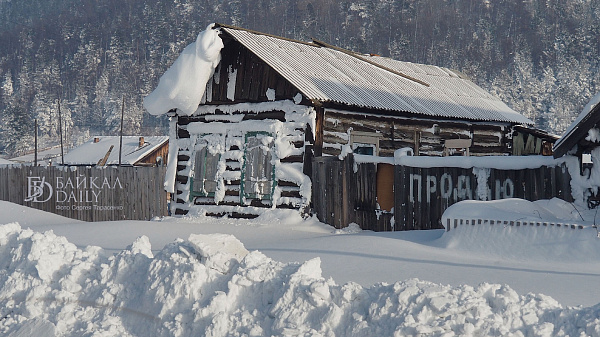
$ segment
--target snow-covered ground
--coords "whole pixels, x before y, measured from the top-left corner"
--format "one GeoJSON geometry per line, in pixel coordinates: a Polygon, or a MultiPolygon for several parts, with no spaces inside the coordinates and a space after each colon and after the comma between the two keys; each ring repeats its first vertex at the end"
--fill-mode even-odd
{"type": "Polygon", "coordinates": [[[461,202],[448,209],[447,216],[478,217],[483,215],[496,219],[567,222],[586,225],[583,230],[551,226],[464,225],[446,232],[442,230],[384,233],[361,231],[354,226],[338,231],[313,219],[303,220],[293,212],[277,211],[252,220],[220,219],[197,216],[140,221],[85,223],[0,201],[0,225],[0,250],[0,334],[12,336],[197,336],[262,336],[278,335],[301,336],[482,335],[515,336],[600,335],[600,239],[593,225],[594,211],[576,211],[572,206],[555,200],[532,203],[512,199],[495,202],[461,202]]]}

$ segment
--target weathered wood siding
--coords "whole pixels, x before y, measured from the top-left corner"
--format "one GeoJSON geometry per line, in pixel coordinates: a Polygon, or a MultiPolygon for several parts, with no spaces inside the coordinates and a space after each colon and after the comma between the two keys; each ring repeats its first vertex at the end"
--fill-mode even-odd
{"type": "Polygon", "coordinates": [[[441,219],[443,212],[454,203],[464,200],[496,200],[510,198],[519,198],[532,201],[557,197],[571,202],[570,177],[566,168],[562,166],[544,167],[533,169],[507,170],[471,168],[467,169],[451,167],[437,168],[420,168],[397,165],[395,175],[395,215],[396,223],[395,230],[436,229],[442,228],[441,219]],[[479,183],[478,177],[485,181],[485,185],[479,183]]]}
{"type": "Polygon", "coordinates": [[[160,156],[162,164],[163,165],[165,165],[168,161],[168,141],[167,143],[141,160],[135,165],[140,166],[153,166],[157,165],[157,161],[160,156]]]}
{"type": "Polygon", "coordinates": [[[325,110],[323,125],[323,154],[338,156],[343,146],[349,144],[351,131],[375,133],[381,134],[380,147],[380,156],[392,156],[395,150],[407,147],[415,149],[417,143],[419,155],[436,156],[442,156],[444,149],[444,141],[449,139],[472,138],[472,145],[469,150],[471,155],[503,155],[511,153],[510,142],[508,135],[511,131],[509,126],[498,123],[492,123],[462,122],[439,119],[411,118],[332,110],[325,110]],[[433,134],[433,125],[439,126],[439,134],[433,134]]]}
{"type": "Polygon", "coordinates": [[[206,100],[206,104],[227,104],[245,102],[263,102],[268,101],[267,90],[272,88],[275,92],[275,100],[292,99],[300,92],[273,69],[261,60],[247,49],[242,47],[240,43],[236,41],[226,39],[224,48],[221,52],[222,58],[211,81],[207,84],[206,100]]]}
{"type": "Polygon", "coordinates": [[[349,155],[344,161],[340,160],[336,157],[316,157],[313,166],[313,182],[320,188],[313,193],[313,209],[319,219],[337,228],[342,228],[353,222],[358,224],[364,229],[379,231],[387,231],[433,229],[443,228],[440,221],[443,213],[449,206],[462,200],[495,200],[509,198],[520,198],[532,201],[556,197],[569,201],[573,201],[570,188],[570,175],[564,166],[541,167],[534,169],[508,170],[446,167],[438,168],[422,168],[396,165],[394,175],[394,205],[393,220],[391,213],[379,210],[376,198],[376,166],[372,163],[354,163],[353,156],[349,155]]]}
{"type": "Polygon", "coordinates": [[[87,221],[140,220],[151,220],[154,216],[167,216],[167,196],[163,186],[166,167],[108,167],[104,168],[76,167],[69,168],[49,167],[18,166],[0,168],[0,199],[75,219],[87,221]]]}
{"type": "Polygon", "coordinates": [[[345,160],[341,160],[336,157],[316,157],[313,163],[312,181],[314,186],[319,186],[313,192],[313,212],[320,221],[331,225],[338,229],[344,228],[351,223],[358,223],[363,230],[386,231],[392,230],[392,213],[382,211],[378,209],[376,197],[376,163],[366,163],[355,166],[351,153],[345,160]]]}

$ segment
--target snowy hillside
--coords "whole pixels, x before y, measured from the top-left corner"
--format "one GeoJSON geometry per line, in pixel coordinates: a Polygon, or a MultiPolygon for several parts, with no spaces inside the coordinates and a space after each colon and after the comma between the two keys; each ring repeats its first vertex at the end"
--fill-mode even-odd
{"type": "MultiPolygon", "coordinates": [[[[309,335],[313,336],[470,335],[516,335],[521,336],[600,335],[600,293],[595,290],[600,281],[600,249],[596,231],[592,228],[569,232],[548,228],[537,232],[528,227],[460,227],[454,230],[381,233],[361,231],[354,227],[339,232],[313,219],[303,220],[293,213],[279,212],[253,220],[218,219],[202,217],[170,218],[148,222],[130,221],[102,223],[83,223],[4,202],[0,202],[0,223],[10,223],[0,226],[0,309],[0,334],[12,336],[188,336],[195,335],[218,336],[309,335]],[[558,255],[551,247],[562,247],[558,255]]],[[[520,208],[519,213],[540,213],[541,206],[520,208]]],[[[462,214],[475,207],[468,205],[461,210],[462,214]]],[[[495,205],[497,216],[502,207],[495,205]]]]}
{"type": "Polygon", "coordinates": [[[262,0],[258,1],[223,0],[207,1],[130,1],[114,0],[94,1],[50,0],[35,2],[2,0],[0,4],[0,136],[0,153],[21,154],[33,149],[34,118],[38,119],[40,148],[59,144],[58,113],[57,100],[60,98],[65,146],[79,145],[94,134],[117,135],[120,125],[121,102],[125,101],[124,134],[161,135],[166,131],[166,119],[153,117],[144,111],[141,100],[156,87],[159,77],[210,22],[220,22],[271,34],[307,41],[312,37],[337,46],[363,53],[372,53],[400,60],[446,67],[464,72],[485,89],[490,91],[516,111],[535,121],[537,127],[561,134],[589,98],[599,91],[600,55],[600,2],[572,0],[539,2],[514,0],[502,1],[391,1],[387,0],[299,1],[262,0]]]}

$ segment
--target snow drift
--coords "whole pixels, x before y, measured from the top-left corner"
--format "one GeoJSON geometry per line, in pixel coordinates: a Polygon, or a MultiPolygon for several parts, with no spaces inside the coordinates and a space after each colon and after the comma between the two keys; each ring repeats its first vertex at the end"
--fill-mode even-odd
{"type": "Polygon", "coordinates": [[[258,251],[248,252],[236,238],[230,235],[192,235],[186,240],[176,240],[153,255],[147,237],[140,237],[128,248],[114,255],[107,254],[99,247],[79,248],[51,232],[40,233],[23,229],[16,223],[0,226],[0,322],[0,335],[73,336],[190,336],[194,335],[219,336],[309,335],[314,336],[380,336],[425,334],[433,336],[511,335],[522,336],[600,335],[600,305],[588,308],[563,308],[550,297],[532,294],[521,296],[507,286],[484,284],[474,287],[469,286],[451,287],[413,279],[393,284],[380,284],[367,288],[352,282],[341,286],[322,277],[319,258],[302,263],[282,263],[271,260],[258,251]]]}
{"type": "Polygon", "coordinates": [[[211,24],[202,32],[198,36],[195,42],[187,46],[168,70],[161,76],[157,88],[144,99],[144,106],[151,115],[161,115],[176,107],[181,114],[190,115],[196,111],[205,92],[206,85],[213,74],[221,59],[220,51],[224,46],[217,30],[213,29],[214,24],[211,24]]]}
{"type": "Polygon", "coordinates": [[[486,201],[465,200],[450,206],[442,215],[442,223],[447,227],[447,220],[451,219],[451,229],[438,240],[437,244],[443,247],[463,250],[485,255],[494,255],[512,259],[524,256],[531,260],[592,262],[600,260],[600,241],[598,229],[596,225],[597,210],[578,210],[575,205],[557,198],[546,200],[530,201],[514,198],[500,200],[486,201]],[[464,219],[464,223],[454,228],[454,219],[464,219]],[[483,223],[471,222],[477,219],[487,219],[483,223]]]}

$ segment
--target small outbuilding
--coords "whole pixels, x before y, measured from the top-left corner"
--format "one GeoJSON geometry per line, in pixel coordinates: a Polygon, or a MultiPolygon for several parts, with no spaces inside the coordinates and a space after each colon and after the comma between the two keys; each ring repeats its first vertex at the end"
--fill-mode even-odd
{"type": "Polygon", "coordinates": [[[17,163],[3,158],[0,158],[0,166],[6,166],[13,165],[17,165],[17,163]]]}
{"type": "Polygon", "coordinates": [[[64,164],[70,166],[114,166],[120,163],[124,166],[162,166],[166,164],[168,153],[169,136],[123,136],[122,139],[118,136],[94,136],[83,144],[69,151],[64,157],[64,164]],[[119,152],[121,152],[121,157],[119,161],[119,152]]]}
{"type": "Polygon", "coordinates": [[[36,165],[36,156],[37,158],[37,166],[50,166],[57,163],[57,159],[59,163],[60,161],[61,150],[60,146],[53,146],[55,147],[46,148],[38,151],[37,157],[35,151],[16,157],[10,158],[10,161],[13,163],[25,165],[36,165]]]}

